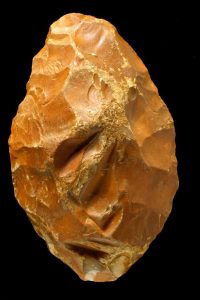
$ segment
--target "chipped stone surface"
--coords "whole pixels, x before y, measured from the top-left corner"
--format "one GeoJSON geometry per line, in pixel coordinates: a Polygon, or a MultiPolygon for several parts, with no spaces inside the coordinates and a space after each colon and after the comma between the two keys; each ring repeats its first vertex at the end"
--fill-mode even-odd
{"type": "Polygon", "coordinates": [[[151,80],[146,68],[135,52],[119,35],[114,26],[107,21],[79,14],[67,14],[51,25],[45,45],[33,59],[32,72],[27,85],[27,93],[12,123],[12,131],[9,141],[13,180],[16,198],[29,217],[36,231],[46,241],[50,251],[73,269],[83,280],[102,281],[113,281],[126,272],[132,264],[142,256],[151,242],[161,230],[172,208],[172,199],[178,187],[177,166],[175,155],[175,132],[172,118],[166,106],[158,94],[157,89],[151,80]]]}

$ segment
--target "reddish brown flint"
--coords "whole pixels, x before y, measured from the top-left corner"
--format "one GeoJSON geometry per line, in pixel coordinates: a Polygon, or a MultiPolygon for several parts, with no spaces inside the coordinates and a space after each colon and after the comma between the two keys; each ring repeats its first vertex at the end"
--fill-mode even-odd
{"type": "Polygon", "coordinates": [[[151,80],[147,69],[134,51],[118,34],[115,27],[105,20],[79,14],[67,14],[51,25],[45,45],[33,59],[32,72],[27,85],[27,93],[12,123],[12,131],[9,141],[13,181],[16,198],[29,217],[35,230],[46,242],[51,253],[73,269],[83,280],[102,281],[113,281],[126,272],[134,262],[138,260],[148,248],[151,242],[162,229],[172,207],[172,200],[178,187],[177,164],[175,153],[175,132],[172,118],[166,106],[158,94],[157,89],[151,80]]]}

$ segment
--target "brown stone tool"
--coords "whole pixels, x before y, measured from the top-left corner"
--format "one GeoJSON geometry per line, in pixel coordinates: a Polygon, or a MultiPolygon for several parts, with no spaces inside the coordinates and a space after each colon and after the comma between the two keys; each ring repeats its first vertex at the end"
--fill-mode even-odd
{"type": "Polygon", "coordinates": [[[140,258],[163,227],[172,207],[172,200],[178,187],[177,164],[175,153],[175,132],[172,118],[166,106],[158,94],[157,89],[151,80],[147,69],[134,51],[119,35],[115,27],[105,20],[79,14],[67,14],[51,25],[45,45],[33,59],[32,72],[27,85],[27,93],[12,123],[12,130],[9,141],[13,181],[16,198],[29,217],[36,231],[46,242],[51,253],[68,265],[84,280],[100,281],[113,281],[126,272],[132,264],[140,258]]]}

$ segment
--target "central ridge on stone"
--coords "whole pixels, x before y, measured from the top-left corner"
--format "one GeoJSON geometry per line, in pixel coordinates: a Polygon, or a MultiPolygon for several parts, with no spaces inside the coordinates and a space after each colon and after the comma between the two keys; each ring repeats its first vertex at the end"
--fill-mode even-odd
{"type": "Polygon", "coordinates": [[[16,198],[29,217],[36,231],[46,242],[51,253],[68,265],[84,280],[100,281],[113,281],[126,272],[132,264],[138,260],[148,248],[150,243],[162,229],[172,207],[172,200],[178,187],[177,166],[175,155],[175,134],[173,121],[166,106],[158,94],[157,89],[151,80],[146,68],[135,52],[118,34],[115,27],[105,20],[79,14],[67,14],[51,25],[45,45],[33,59],[32,72],[27,85],[27,93],[12,123],[12,131],[9,140],[12,174],[16,198]]]}

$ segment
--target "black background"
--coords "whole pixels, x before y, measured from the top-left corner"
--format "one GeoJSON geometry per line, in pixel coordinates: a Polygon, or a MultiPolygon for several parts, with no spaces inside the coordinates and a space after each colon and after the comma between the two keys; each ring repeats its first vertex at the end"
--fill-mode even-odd
{"type": "Polygon", "coordinates": [[[197,269],[197,260],[194,261],[197,235],[192,234],[196,225],[194,214],[198,200],[194,193],[193,169],[196,161],[194,153],[195,141],[198,136],[197,122],[194,115],[198,104],[197,90],[198,86],[199,53],[197,47],[199,36],[198,8],[190,1],[187,5],[181,2],[162,1],[158,4],[151,1],[138,2],[129,0],[117,1],[87,1],[65,0],[67,1],[31,2],[16,1],[5,3],[1,8],[1,102],[0,122],[1,130],[0,149],[1,193],[0,202],[0,228],[1,232],[0,245],[0,299],[13,299],[12,294],[23,299],[30,299],[34,295],[44,295],[46,299],[57,292],[57,298],[70,299],[80,292],[83,297],[95,298],[102,292],[106,300],[110,292],[113,298],[121,290],[126,298],[130,292],[130,297],[134,299],[143,298],[143,296],[165,299],[165,296],[172,297],[176,293],[180,296],[188,294],[189,299],[193,299],[192,295],[197,287],[193,270],[197,269]],[[174,200],[173,210],[162,232],[152,244],[146,254],[123,276],[115,282],[109,283],[94,283],[81,281],[74,272],[49,253],[44,242],[36,234],[22,209],[18,205],[14,197],[11,179],[7,140],[10,133],[11,121],[15,114],[18,106],[25,96],[25,86],[31,71],[32,58],[43,46],[50,24],[63,15],[71,12],[79,12],[106,19],[115,25],[120,33],[136,51],[149,69],[151,77],[159,89],[160,94],[166,103],[174,119],[177,135],[177,153],[179,168],[180,187],[174,200]]]}

